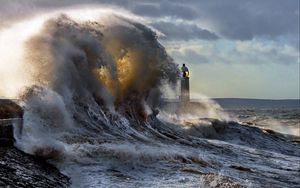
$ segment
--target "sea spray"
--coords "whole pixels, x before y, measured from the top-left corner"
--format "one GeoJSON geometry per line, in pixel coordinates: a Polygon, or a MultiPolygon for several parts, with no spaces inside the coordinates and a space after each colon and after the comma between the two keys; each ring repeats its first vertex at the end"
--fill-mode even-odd
{"type": "MultiPolygon", "coordinates": [[[[65,151],[66,143],[80,142],[80,135],[93,135],[92,130],[99,135],[103,134],[106,126],[109,130],[113,126],[126,128],[129,134],[133,134],[138,137],[138,133],[121,119],[128,118],[137,122],[142,122],[146,120],[147,116],[155,105],[150,102],[160,100],[159,86],[163,83],[175,84],[178,76],[178,67],[167,54],[164,49],[156,40],[156,35],[152,30],[141,24],[116,15],[111,15],[96,21],[77,21],[63,14],[46,20],[37,32],[22,42],[23,51],[21,62],[25,70],[27,82],[20,90],[19,97],[25,111],[22,133],[17,139],[17,145],[26,152],[47,157],[55,155],[60,155],[65,151]],[[78,135],[78,140],[69,139],[73,136],[78,135]],[[158,91],[153,95],[153,90],[158,91]]],[[[118,130],[112,130],[109,134],[127,136],[118,130]]]]}
{"type": "MultiPolygon", "coordinates": [[[[36,155],[55,158],[75,152],[73,147],[80,143],[91,142],[100,144],[117,140],[131,141],[135,140],[148,142],[152,139],[146,134],[154,134],[154,137],[163,135],[153,129],[147,120],[153,109],[159,108],[163,85],[176,85],[180,71],[177,66],[167,54],[163,47],[157,40],[156,33],[141,23],[116,15],[109,15],[90,21],[74,19],[65,13],[53,16],[46,16],[41,24],[40,20],[34,25],[37,29],[22,40],[22,55],[21,64],[26,73],[26,84],[18,88],[20,101],[25,111],[23,126],[21,130],[22,134],[17,136],[17,146],[26,152],[36,155]]],[[[216,107],[205,102],[201,112],[204,117],[216,107]]],[[[201,114],[198,112],[192,116],[201,114]]],[[[186,119],[190,115],[184,115],[186,119]]]]}

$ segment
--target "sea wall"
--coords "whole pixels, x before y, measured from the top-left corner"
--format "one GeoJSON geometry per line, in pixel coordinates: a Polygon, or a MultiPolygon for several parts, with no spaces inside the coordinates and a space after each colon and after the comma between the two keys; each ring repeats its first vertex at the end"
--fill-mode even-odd
{"type": "Polygon", "coordinates": [[[13,146],[14,142],[13,129],[13,120],[9,119],[5,119],[7,120],[0,120],[0,147],[6,147],[13,146]]]}
{"type": "Polygon", "coordinates": [[[14,142],[14,132],[13,127],[21,128],[22,124],[23,111],[22,108],[13,101],[8,99],[0,99],[0,147],[6,147],[13,146],[14,142]]]}

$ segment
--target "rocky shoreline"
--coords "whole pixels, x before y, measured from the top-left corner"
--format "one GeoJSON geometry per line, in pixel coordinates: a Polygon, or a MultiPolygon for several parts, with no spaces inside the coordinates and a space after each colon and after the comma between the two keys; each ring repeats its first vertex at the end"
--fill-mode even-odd
{"type": "Polygon", "coordinates": [[[49,163],[44,159],[37,157],[29,155],[21,151],[14,147],[13,128],[13,122],[16,122],[14,118],[18,118],[17,121],[20,122],[23,113],[21,108],[13,102],[9,100],[0,99],[0,187],[68,187],[70,183],[70,179],[66,176],[60,173],[59,170],[49,163]]]}

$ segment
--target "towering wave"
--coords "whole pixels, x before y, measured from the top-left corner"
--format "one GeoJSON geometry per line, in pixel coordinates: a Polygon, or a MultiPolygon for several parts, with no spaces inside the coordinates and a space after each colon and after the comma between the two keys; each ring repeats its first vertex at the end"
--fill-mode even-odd
{"type": "MultiPolygon", "coordinates": [[[[160,103],[163,85],[174,87],[178,81],[179,71],[178,67],[168,55],[162,45],[158,42],[156,33],[143,24],[115,15],[109,15],[95,21],[77,21],[66,15],[62,14],[45,20],[39,31],[24,40],[24,62],[28,83],[19,96],[24,111],[23,126],[16,131],[17,146],[26,152],[47,158],[76,157],[83,155],[89,155],[94,152],[103,154],[109,148],[115,151],[128,153],[129,151],[111,145],[107,146],[101,145],[108,143],[121,143],[126,148],[133,142],[144,144],[160,139],[164,142],[170,139],[156,129],[158,128],[171,130],[170,134],[177,134],[183,137],[187,136],[174,122],[184,124],[183,117],[179,117],[175,114],[171,115],[165,112],[161,113],[161,118],[168,124],[164,124],[155,117],[160,103]],[[86,148],[78,151],[78,146],[86,148]],[[87,146],[86,143],[94,143],[87,146]]],[[[208,100],[203,105],[202,109],[194,109],[195,112],[199,110],[207,117],[215,113],[217,106],[208,100]]],[[[208,135],[214,129],[208,124],[208,135]]],[[[199,121],[194,113],[192,117],[199,121]]]]}
{"type": "Polygon", "coordinates": [[[58,18],[50,20],[46,22],[43,30],[38,34],[27,41],[26,45],[27,49],[26,54],[27,63],[31,72],[32,79],[36,81],[36,85],[42,86],[50,88],[72,104],[78,99],[93,98],[102,106],[117,110],[123,113],[130,111],[128,103],[135,105],[132,109],[138,108],[141,113],[144,111],[144,103],[147,103],[146,99],[154,97],[152,93],[156,89],[164,82],[175,84],[177,79],[178,69],[170,57],[168,57],[163,47],[157,42],[155,33],[141,24],[129,21],[129,20],[115,16],[111,16],[99,22],[89,22],[79,23],[63,15],[58,18]]]}
{"type": "Polygon", "coordinates": [[[178,68],[157,40],[156,34],[144,25],[121,17],[112,15],[97,21],[78,22],[64,15],[45,21],[42,30],[25,41],[25,54],[26,66],[31,84],[25,90],[20,97],[25,109],[23,126],[19,144],[26,152],[33,153],[47,151],[52,154],[63,148],[55,148],[60,146],[61,139],[55,137],[61,134],[50,134],[54,132],[74,131],[77,127],[81,133],[85,131],[81,129],[84,125],[88,129],[97,129],[97,134],[101,134],[103,128],[109,124],[130,119],[136,122],[144,122],[156,107],[161,96],[160,87],[164,84],[175,85],[178,78],[178,68]]]}

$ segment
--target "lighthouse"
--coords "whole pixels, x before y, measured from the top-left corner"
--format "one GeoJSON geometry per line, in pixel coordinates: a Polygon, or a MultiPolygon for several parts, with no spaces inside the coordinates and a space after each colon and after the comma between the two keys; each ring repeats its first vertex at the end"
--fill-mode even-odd
{"type": "Polygon", "coordinates": [[[187,67],[186,67],[184,63],[181,69],[182,73],[181,82],[181,89],[180,98],[180,102],[184,103],[188,103],[190,101],[190,97],[189,80],[189,71],[187,67]]]}

